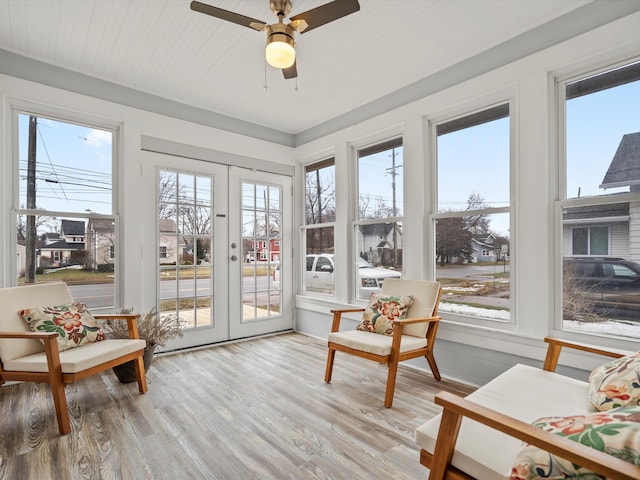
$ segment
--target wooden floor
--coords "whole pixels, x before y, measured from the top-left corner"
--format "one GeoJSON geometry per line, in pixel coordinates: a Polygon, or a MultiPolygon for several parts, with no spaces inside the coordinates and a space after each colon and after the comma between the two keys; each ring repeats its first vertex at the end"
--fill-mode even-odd
{"type": "Polygon", "coordinates": [[[110,371],[66,387],[73,431],[67,436],[59,436],[49,388],[41,384],[17,384],[0,388],[0,479],[87,479],[297,479],[394,480],[426,478],[427,470],[419,464],[418,451],[413,441],[414,429],[439,411],[432,401],[434,393],[443,389],[464,395],[473,389],[444,380],[437,383],[429,374],[400,366],[393,409],[383,408],[386,367],[337,352],[332,384],[323,383],[327,343],[300,334],[290,333],[156,358],[148,373],[149,392],[140,396],[136,384],[120,384],[110,371]]]}

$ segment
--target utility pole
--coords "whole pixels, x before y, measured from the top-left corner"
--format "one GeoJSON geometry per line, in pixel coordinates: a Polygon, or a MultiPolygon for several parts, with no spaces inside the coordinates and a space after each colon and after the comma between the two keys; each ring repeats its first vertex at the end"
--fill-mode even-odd
{"type": "MultiPolygon", "coordinates": [[[[388,169],[392,178],[392,200],[393,218],[397,217],[396,187],[396,177],[398,174],[397,169],[402,166],[396,166],[396,150],[394,146],[392,149],[392,167],[388,169]]],[[[397,248],[398,234],[397,221],[394,220],[393,225],[393,267],[397,269],[398,263],[398,246],[397,248]]]]}
{"type": "MultiPolygon", "coordinates": [[[[322,223],[322,190],[320,180],[320,169],[316,167],[316,183],[317,195],[318,219],[318,223],[322,223]]],[[[318,229],[319,235],[319,243],[317,253],[322,253],[324,249],[323,242],[323,237],[322,228],[318,229]]]]}
{"type": "MultiPolygon", "coordinates": [[[[29,116],[28,159],[27,182],[27,209],[31,210],[36,208],[36,169],[37,117],[29,116]]],[[[26,244],[25,273],[25,283],[35,283],[36,267],[36,243],[37,237],[35,215],[31,214],[26,214],[26,244]]]]}

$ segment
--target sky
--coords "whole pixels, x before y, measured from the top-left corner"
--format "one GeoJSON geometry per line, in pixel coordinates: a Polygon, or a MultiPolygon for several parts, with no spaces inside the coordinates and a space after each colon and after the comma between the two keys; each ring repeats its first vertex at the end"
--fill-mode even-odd
{"type": "MultiPolygon", "coordinates": [[[[103,214],[111,214],[112,202],[111,178],[112,174],[112,132],[108,131],[71,124],[39,117],[37,126],[36,167],[36,207],[52,211],[65,211],[79,213],[90,211],[103,214]]],[[[20,195],[19,207],[27,207],[27,178],[28,156],[29,116],[21,114],[19,120],[20,195]]]]}
{"type": "Polygon", "coordinates": [[[624,134],[640,132],[640,81],[631,83],[567,101],[567,198],[573,198],[614,193],[628,190],[628,188],[604,190],[598,187],[602,182],[611,161],[624,134]]]}

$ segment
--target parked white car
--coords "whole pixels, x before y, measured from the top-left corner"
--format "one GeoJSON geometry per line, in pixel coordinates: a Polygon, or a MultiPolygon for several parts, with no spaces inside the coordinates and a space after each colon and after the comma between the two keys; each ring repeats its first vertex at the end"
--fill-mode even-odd
{"type": "MultiPolygon", "coordinates": [[[[334,256],[331,254],[310,254],[306,256],[306,290],[312,292],[333,294],[335,288],[334,263],[334,256]]],[[[400,278],[401,274],[400,272],[384,268],[375,267],[365,260],[358,256],[359,289],[358,298],[368,300],[372,292],[379,292],[385,279],[388,278],[400,278]]],[[[273,276],[273,283],[275,288],[279,288],[280,278],[279,264],[274,271],[273,276]]]]}

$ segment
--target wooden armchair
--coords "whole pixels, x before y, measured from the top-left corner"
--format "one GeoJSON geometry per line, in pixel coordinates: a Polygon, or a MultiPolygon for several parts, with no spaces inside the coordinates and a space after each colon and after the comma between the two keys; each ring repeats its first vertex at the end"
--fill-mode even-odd
{"type": "Polygon", "coordinates": [[[416,442],[420,447],[420,462],[429,469],[429,480],[453,479],[460,480],[507,478],[517,454],[524,442],[611,479],[622,480],[640,479],[640,467],[576,442],[535,427],[531,422],[544,416],[587,415],[590,410],[587,392],[588,383],[554,373],[562,347],[567,347],[620,359],[624,354],[551,338],[544,338],[549,346],[543,370],[523,365],[516,365],[464,399],[444,391],[436,395],[435,403],[443,407],[443,412],[416,429],[416,442]]]}
{"type": "Polygon", "coordinates": [[[127,320],[130,339],[106,339],[59,352],[57,333],[41,332],[32,332],[27,324],[17,312],[22,309],[43,306],[53,306],[72,303],[72,298],[66,284],[60,282],[0,289],[0,301],[3,311],[0,317],[0,386],[9,380],[50,383],[60,435],[70,433],[70,422],[64,388],[66,384],[82,379],[134,359],[139,392],[146,393],[147,387],[142,357],[146,342],[138,337],[137,315],[94,315],[94,318],[106,320],[116,319],[127,320]]]}
{"type": "Polygon", "coordinates": [[[388,295],[406,296],[411,295],[413,300],[405,319],[393,321],[393,336],[356,330],[350,331],[339,331],[342,313],[351,312],[364,312],[363,308],[332,310],[333,320],[331,331],[328,338],[328,354],[325,377],[325,383],[331,381],[336,350],[388,365],[388,371],[384,406],[388,408],[392,406],[397,372],[399,362],[418,357],[425,357],[437,381],[441,378],[433,353],[437,330],[440,318],[437,314],[441,294],[440,283],[431,281],[397,279],[391,278],[384,281],[381,293],[388,295]]]}

